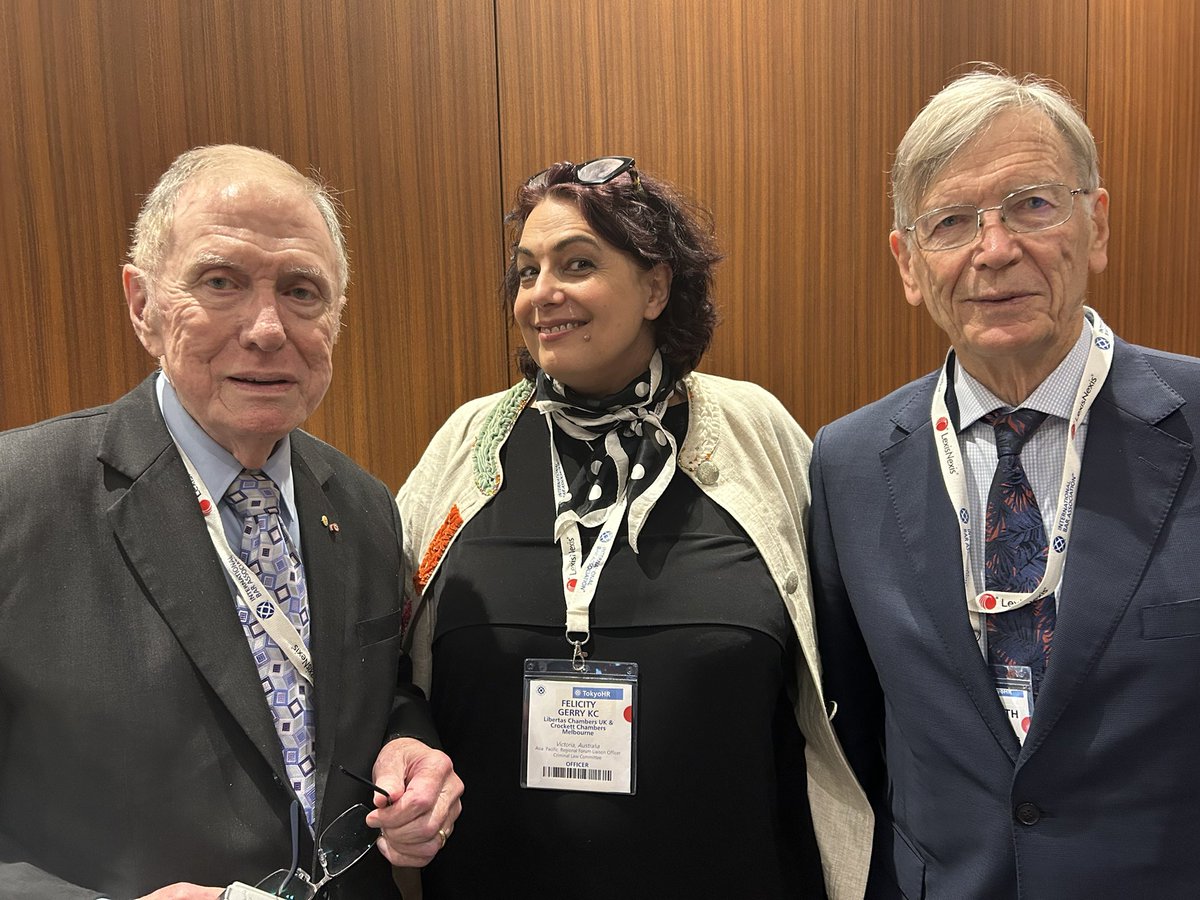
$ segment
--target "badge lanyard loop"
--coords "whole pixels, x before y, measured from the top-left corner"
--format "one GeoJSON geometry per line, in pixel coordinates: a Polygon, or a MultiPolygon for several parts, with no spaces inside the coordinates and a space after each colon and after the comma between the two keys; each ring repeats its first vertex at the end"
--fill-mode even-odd
{"type": "Polygon", "coordinates": [[[187,471],[204,519],[207,531],[218,556],[234,584],[240,598],[266,632],[295,665],[298,671],[311,685],[315,685],[313,660],[296,629],[272,592],[268,591],[254,572],[229,545],[217,507],[193,464],[181,446],[175,443],[187,471]],[[260,605],[267,603],[267,616],[261,614],[260,605]]]}
{"type": "MultiPolygon", "coordinates": [[[[586,654],[582,648],[590,639],[590,606],[598,586],[599,577],[611,553],[616,533],[628,504],[624,491],[628,461],[614,429],[605,436],[606,448],[617,464],[618,478],[617,494],[621,499],[612,506],[600,524],[600,531],[580,571],[581,543],[578,514],[568,509],[555,519],[554,536],[562,551],[562,581],[566,607],[566,640],[573,648],[572,664],[575,671],[583,671],[586,654]]],[[[554,439],[554,424],[551,416],[545,415],[550,435],[550,448],[556,509],[570,498],[569,486],[554,439]]]]}
{"type": "Polygon", "coordinates": [[[948,389],[953,350],[949,351],[937,383],[931,406],[932,433],[946,490],[956,511],[961,542],[965,596],[972,627],[977,639],[983,641],[982,614],[1005,612],[1046,596],[1056,588],[1060,580],[1069,541],[1078,489],[1081,459],[1077,443],[1078,427],[1085,417],[1106,379],[1112,362],[1114,339],[1111,331],[1096,312],[1085,307],[1085,313],[1091,318],[1093,335],[1083,375],[1077,390],[1070,419],[1057,506],[1049,536],[1049,556],[1043,578],[1030,593],[979,590],[971,566],[971,549],[973,537],[963,461],[954,425],[950,419],[945,397],[948,389]]]}

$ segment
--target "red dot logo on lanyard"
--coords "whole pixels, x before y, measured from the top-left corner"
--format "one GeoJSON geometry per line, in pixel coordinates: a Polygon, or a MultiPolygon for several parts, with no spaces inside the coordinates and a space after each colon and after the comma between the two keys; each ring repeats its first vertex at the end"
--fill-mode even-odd
{"type": "Polygon", "coordinates": [[[940,417],[936,423],[936,429],[940,432],[945,431],[949,423],[947,417],[940,417]]]}
{"type": "Polygon", "coordinates": [[[568,591],[574,591],[576,587],[577,583],[577,579],[571,578],[567,583],[566,587],[568,591]]]}
{"type": "Polygon", "coordinates": [[[984,609],[991,610],[996,607],[996,600],[995,596],[989,593],[986,593],[980,596],[980,603],[984,609]]]}
{"type": "Polygon", "coordinates": [[[201,499],[199,502],[200,509],[203,515],[207,516],[212,511],[212,503],[207,499],[201,499]]]}

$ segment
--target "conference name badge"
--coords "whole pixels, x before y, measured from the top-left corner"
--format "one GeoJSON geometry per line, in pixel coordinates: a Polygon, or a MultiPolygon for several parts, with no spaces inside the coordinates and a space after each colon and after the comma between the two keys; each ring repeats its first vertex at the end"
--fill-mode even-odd
{"type": "Polygon", "coordinates": [[[1018,740],[1023,744],[1031,723],[1033,707],[1032,670],[1027,666],[1014,666],[994,665],[992,668],[997,694],[1018,740]]]}
{"type": "Polygon", "coordinates": [[[524,670],[524,695],[520,785],[525,788],[551,789],[626,794],[636,794],[636,755],[638,667],[637,663],[592,661],[581,663],[560,659],[526,659],[524,670]]]}

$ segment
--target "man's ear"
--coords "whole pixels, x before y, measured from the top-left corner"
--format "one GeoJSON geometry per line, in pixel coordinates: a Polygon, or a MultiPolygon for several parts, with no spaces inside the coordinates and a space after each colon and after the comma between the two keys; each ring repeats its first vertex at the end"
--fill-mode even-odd
{"type": "Polygon", "coordinates": [[[1089,269],[1092,274],[1098,274],[1104,271],[1107,266],[1107,245],[1109,238],[1109,195],[1106,189],[1098,188],[1092,204],[1091,217],[1091,240],[1089,248],[1089,269]]]}
{"type": "Polygon", "coordinates": [[[332,317],[333,319],[333,330],[332,343],[336,344],[342,327],[342,316],[347,302],[346,297],[342,294],[333,305],[332,317]]]}
{"type": "Polygon", "coordinates": [[[146,273],[132,264],[125,264],[122,270],[122,282],[132,324],[137,337],[150,355],[157,359],[163,356],[163,341],[159,329],[159,317],[150,296],[150,279],[146,273]]]}
{"type": "Polygon", "coordinates": [[[665,308],[669,299],[673,273],[668,263],[658,263],[644,273],[644,283],[648,286],[649,290],[644,316],[648,320],[654,320],[658,318],[665,308]]]}
{"type": "Polygon", "coordinates": [[[914,307],[920,306],[924,301],[924,297],[912,267],[912,254],[903,234],[897,231],[892,231],[889,237],[890,249],[897,263],[904,288],[907,302],[914,307]]]}

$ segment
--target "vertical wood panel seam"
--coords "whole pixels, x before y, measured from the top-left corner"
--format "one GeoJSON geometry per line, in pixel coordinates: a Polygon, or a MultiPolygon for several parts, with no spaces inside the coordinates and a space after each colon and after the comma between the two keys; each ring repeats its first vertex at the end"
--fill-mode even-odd
{"type": "MultiPolygon", "coordinates": [[[[504,221],[504,216],[506,209],[506,190],[504,180],[504,125],[502,103],[503,92],[502,83],[500,36],[500,0],[492,0],[493,14],[493,46],[495,78],[496,128],[496,155],[498,198],[498,207],[497,218],[500,223],[500,259],[502,271],[506,271],[508,263],[508,253],[505,241],[506,227],[504,221]]],[[[501,337],[503,348],[503,355],[507,374],[513,364],[515,349],[513,345],[512,329],[507,304],[502,301],[503,311],[502,321],[503,325],[501,337]]]]}

